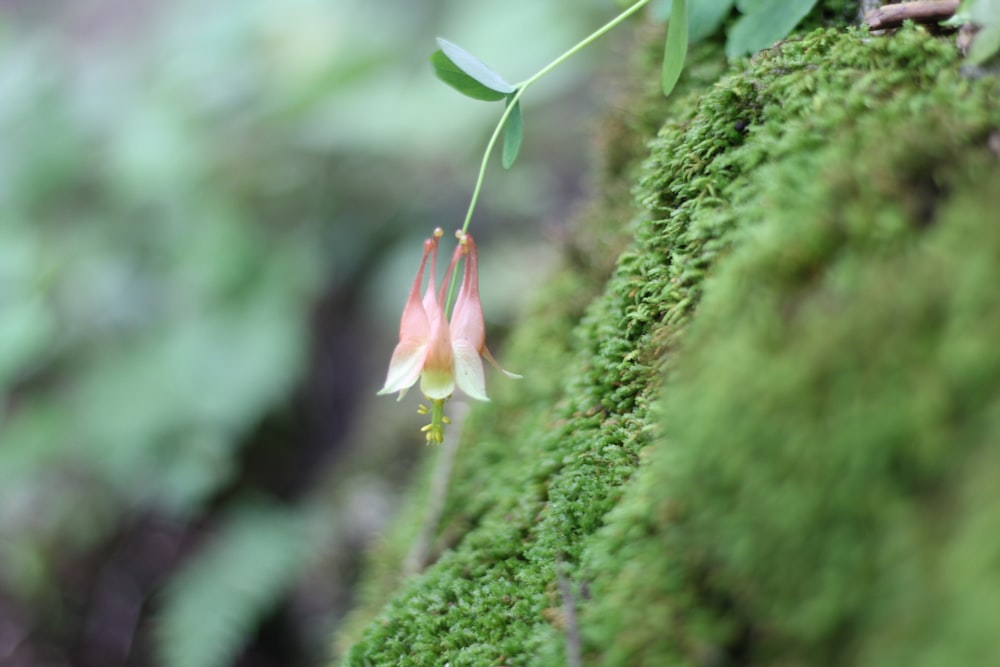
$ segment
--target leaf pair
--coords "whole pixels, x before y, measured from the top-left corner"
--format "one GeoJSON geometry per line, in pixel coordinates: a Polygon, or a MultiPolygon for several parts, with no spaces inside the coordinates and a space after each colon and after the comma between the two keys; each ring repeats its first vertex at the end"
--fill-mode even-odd
{"type": "MultiPolygon", "coordinates": [[[[817,0],[694,0],[686,3],[690,5],[687,13],[689,37],[691,42],[698,42],[714,34],[735,6],[742,14],[729,31],[726,46],[727,57],[735,58],[761,50],[786,37],[816,5],[817,0]]],[[[669,9],[671,26],[675,24],[676,4],[685,4],[679,2],[665,2],[660,5],[657,12],[662,18],[669,9]]],[[[966,0],[984,2],[996,2],[1000,0],[966,0]]],[[[672,41],[668,34],[668,44],[672,41]]],[[[668,64],[665,58],[664,67],[668,64]]]]}
{"type": "Polygon", "coordinates": [[[502,154],[502,164],[505,169],[509,169],[514,163],[518,155],[523,137],[523,119],[518,98],[518,89],[480,60],[464,49],[439,37],[437,41],[440,48],[431,55],[430,60],[438,77],[444,82],[459,92],[471,98],[484,101],[495,101],[504,100],[507,107],[502,154]]]}

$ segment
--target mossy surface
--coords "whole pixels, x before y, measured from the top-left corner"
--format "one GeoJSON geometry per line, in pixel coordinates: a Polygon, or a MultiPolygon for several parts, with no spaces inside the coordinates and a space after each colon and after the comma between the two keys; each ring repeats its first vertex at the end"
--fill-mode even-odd
{"type": "MultiPolygon", "coordinates": [[[[421,575],[404,582],[347,651],[347,665],[564,665],[566,638],[579,631],[587,665],[841,664],[987,664],[1000,650],[988,619],[1000,617],[1000,540],[995,529],[1000,501],[1000,230],[1000,159],[988,146],[1000,142],[997,78],[963,79],[953,44],[910,27],[886,38],[845,30],[820,30],[760,54],[745,68],[674,101],[642,171],[639,198],[647,212],[635,218],[624,206],[597,207],[589,214],[633,238],[605,284],[600,262],[571,261],[547,288],[504,354],[504,363],[528,376],[520,383],[492,382],[493,403],[474,409],[466,423],[437,544],[440,557],[421,575]],[[567,600],[556,585],[561,572],[575,593],[567,600]],[[569,627],[567,604],[578,612],[578,627],[569,627]]],[[[415,531],[403,528],[384,551],[396,554],[415,531]]],[[[394,586],[385,566],[370,601],[394,586]]]]}

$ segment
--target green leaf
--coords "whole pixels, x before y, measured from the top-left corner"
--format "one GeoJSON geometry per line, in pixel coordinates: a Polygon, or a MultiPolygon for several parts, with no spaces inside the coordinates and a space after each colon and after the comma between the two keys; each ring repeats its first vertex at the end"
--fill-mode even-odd
{"type": "Polygon", "coordinates": [[[971,22],[978,25],[980,29],[973,39],[968,55],[968,61],[974,65],[979,65],[984,63],[1000,51],[1000,0],[965,0],[955,18],[962,17],[962,22],[971,22]]]}
{"type": "Polygon", "coordinates": [[[969,62],[974,65],[980,65],[984,63],[1000,51],[1000,22],[998,24],[986,27],[980,30],[975,36],[969,51],[968,58],[969,62]]]}
{"type": "Polygon", "coordinates": [[[664,48],[664,57],[661,75],[661,84],[664,95],[669,96],[681,74],[686,56],[688,43],[687,0],[674,0],[672,5],[666,41],[664,48]]]}
{"type": "Polygon", "coordinates": [[[481,84],[457,67],[442,51],[438,49],[430,57],[430,61],[438,78],[462,94],[477,100],[490,101],[497,101],[505,98],[504,94],[493,90],[481,84]]]}
{"type": "MultiPolygon", "coordinates": [[[[689,4],[688,11],[689,43],[694,43],[702,41],[716,32],[733,7],[735,0],[701,0],[689,4]]],[[[652,14],[655,20],[666,21],[670,15],[673,5],[672,0],[662,0],[653,5],[652,14]]]]}
{"type": "MultiPolygon", "coordinates": [[[[506,121],[504,129],[504,139],[502,153],[502,165],[504,169],[510,169],[516,160],[520,149],[523,137],[523,120],[519,101],[516,101],[506,121]]],[[[507,104],[509,105],[513,96],[509,96],[507,104]]]]}
{"type": "Polygon", "coordinates": [[[726,17],[732,9],[735,0],[696,0],[689,9],[689,40],[693,43],[698,42],[714,34],[719,28],[726,17]]]}
{"type": "Polygon", "coordinates": [[[970,0],[968,3],[968,12],[972,21],[977,23],[984,27],[995,26],[1000,25],[1000,0],[970,0]]]}
{"type": "Polygon", "coordinates": [[[737,5],[745,14],[733,27],[729,33],[726,48],[727,57],[734,58],[761,50],[786,37],[813,8],[818,0],[738,0],[737,5]]]}
{"type": "Polygon", "coordinates": [[[764,10],[771,4],[773,4],[774,0],[736,0],[736,5],[739,11],[744,14],[753,14],[764,10]]]}
{"type": "Polygon", "coordinates": [[[446,40],[437,38],[440,49],[431,55],[430,60],[438,77],[461,93],[472,98],[487,101],[497,101],[514,92],[515,88],[494,71],[477,58],[462,48],[446,40]]]}

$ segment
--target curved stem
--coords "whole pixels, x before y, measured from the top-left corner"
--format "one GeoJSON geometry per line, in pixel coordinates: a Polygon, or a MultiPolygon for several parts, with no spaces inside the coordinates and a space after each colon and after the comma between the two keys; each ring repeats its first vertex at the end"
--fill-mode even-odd
{"type": "MultiPolygon", "coordinates": [[[[467,232],[482,189],[489,160],[498,138],[515,106],[527,88],[584,48],[608,32],[647,4],[650,0],[639,0],[633,5],[562,54],[529,78],[517,85],[515,92],[508,97],[506,106],[486,146],[468,208],[461,229],[462,234],[467,232]]],[[[450,317],[453,306],[459,267],[456,265],[449,280],[449,285],[445,307],[446,317],[450,317]]]]}
{"type": "Polygon", "coordinates": [[[615,27],[647,4],[650,0],[640,0],[627,9],[554,60],[538,72],[518,86],[519,88],[528,86],[547,74],[566,60],[615,27]]]}

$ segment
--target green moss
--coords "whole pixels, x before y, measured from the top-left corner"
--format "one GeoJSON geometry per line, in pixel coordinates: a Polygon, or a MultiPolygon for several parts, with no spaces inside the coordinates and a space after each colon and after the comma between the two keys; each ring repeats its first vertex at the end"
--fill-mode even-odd
{"type": "MultiPolygon", "coordinates": [[[[741,225],[744,241],[714,277],[698,286],[707,293],[666,389],[665,438],[649,453],[653,461],[583,560],[597,601],[583,610],[587,644],[596,665],[699,664],[709,659],[786,664],[858,664],[871,644],[886,644],[871,664],[905,664],[931,645],[945,658],[996,647],[982,625],[963,626],[965,646],[938,633],[917,635],[896,619],[917,615],[926,627],[946,621],[920,583],[930,573],[908,566],[930,556],[923,522],[937,503],[965,485],[951,470],[964,465],[959,443],[976,448],[1000,436],[996,431],[965,433],[959,415],[996,413],[1000,355],[988,348],[999,332],[996,210],[1000,210],[1000,165],[986,150],[987,137],[1000,123],[995,81],[972,84],[955,74],[949,46],[912,29],[890,40],[844,39],[821,33],[762,57],[734,88],[720,86],[701,101],[714,126],[699,127],[700,117],[662,135],[659,153],[667,158],[646,183],[647,201],[676,217],[695,207],[689,227],[716,219],[715,228],[741,225]],[[705,171],[732,174],[719,211],[706,215],[688,184],[669,176],[684,167],[675,156],[678,144],[709,141],[728,110],[751,118],[748,141],[718,158],[708,146],[705,171]],[[810,51],[824,53],[822,69],[804,60],[810,51]]],[[[995,554],[996,539],[983,532],[961,536],[995,554]]],[[[944,521],[960,521],[970,508],[966,503],[944,521]]],[[[1000,614],[1000,599],[993,599],[990,614],[1000,614]]],[[[950,574],[965,582],[967,571],[950,574]]]]}
{"type": "Polygon", "coordinates": [[[651,454],[653,461],[594,547],[586,569],[602,574],[593,587],[600,600],[586,618],[591,648],[604,664],[654,664],[680,651],[692,665],[705,653],[770,664],[960,664],[985,663],[998,644],[991,627],[981,620],[1000,614],[1000,575],[988,565],[1000,556],[995,530],[1000,470],[995,444],[1000,438],[1000,355],[995,345],[1000,326],[999,230],[993,222],[1000,205],[1000,176],[996,160],[971,147],[965,168],[956,173],[955,191],[936,213],[932,227],[901,228],[896,238],[871,245],[872,229],[858,226],[802,284],[784,280],[783,264],[795,274],[802,265],[793,241],[828,235],[825,229],[777,214],[713,279],[666,394],[665,437],[651,454]],[[637,654],[655,659],[636,663],[637,654]]]}
{"type": "Polygon", "coordinates": [[[529,376],[521,383],[492,383],[493,403],[473,410],[466,423],[437,547],[440,557],[424,574],[405,583],[365,629],[344,660],[348,665],[564,665],[565,609],[555,582],[560,569],[572,580],[588,663],[612,665],[725,664],[729,661],[788,664],[938,664],[954,654],[972,664],[991,644],[985,621],[1000,612],[997,601],[976,583],[995,584],[999,540],[992,536],[997,504],[995,440],[1000,426],[1000,355],[991,343],[1000,331],[996,260],[1000,246],[997,158],[985,146],[1000,122],[997,79],[962,80],[952,45],[908,28],[884,39],[857,32],[819,31],[756,56],[748,68],[676,98],[643,170],[637,195],[650,214],[635,221],[621,202],[593,209],[587,229],[619,227],[633,238],[602,289],[607,267],[580,252],[548,288],[504,355],[505,364],[529,376]]]}

